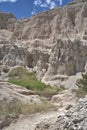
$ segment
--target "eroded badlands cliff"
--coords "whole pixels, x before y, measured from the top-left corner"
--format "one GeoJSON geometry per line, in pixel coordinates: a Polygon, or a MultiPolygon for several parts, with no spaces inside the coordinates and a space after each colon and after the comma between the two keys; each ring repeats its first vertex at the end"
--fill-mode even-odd
{"type": "Polygon", "coordinates": [[[24,18],[17,20],[16,17],[11,14],[7,14],[0,11],[0,104],[0,109],[2,108],[2,104],[11,101],[12,104],[14,104],[14,99],[17,99],[18,103],[21,101],[28,102],[32,102],[40,104],[42,102],[41,98],[32,91],[21,87],[16,86],[6,82],[4,82],[8,80],[8,75],[11,70],[17,66],[21,66],[32,72],[36,75],[37,79],[47,84],[54,86],[60,86],[68,88],[70,90],[65,90],[58,95],[54,95],[51,101],[52,102],[58,105],[59,101],[61,106],[66,104],[67,108],[62,108],[62,110],[58,111],[39,114],[29,117],[20,116],[19,119],[11,115],[11,117],[6,117],[5,119],[0,117],[0,129],[7,130],[37,130],[78,130],[87,130],[87,124],[86,126],[87,116],[87,110],[86,112],[87,104],[87,96],[83,99],[79,100],[79,103],[72,107],[77,100],[76,96],[72,91],[71,89],[76,88],[76,80],[80,77],[82,72],[87,72],[87,0],[74,0],[74,1],[63,7],[58,8],[45,12],[39,14],[28,19],[24,18]],[[7,127],[11,122],[12,124],[8,127],[7,127]],[[47,119],[45,117],[47,113],[47,119]],[[14,120],[16,118],[16,121],[12,122],[14,120]],[[59,115],[60,112],[60,117],[59,115]]]}
{"type": "MultiPolygon", "coordinates": [[[[6,14],[2,12],[0,12],[0,23],[1,21],[0,28],[0,66],[6,66],[13,67],[17,65],[26,66],[36,72],[37,77],[44,82],[50,83],[54,81],[64,81],[68,79],[69,78],[68,76],[74,75],[79,72],[83,72],[87,70],[87,53],[86,51],[87,47],[86,42],[87,44],[87,2],[85,1],[73,1],[73,2],[62,8],[58,8],[33,16],[29,19],[24,18],[20,20],[16,20],[16,18],[11,14],[6,14]]],[[[54,84],[58,85],[56,82],[54,84]]]]}

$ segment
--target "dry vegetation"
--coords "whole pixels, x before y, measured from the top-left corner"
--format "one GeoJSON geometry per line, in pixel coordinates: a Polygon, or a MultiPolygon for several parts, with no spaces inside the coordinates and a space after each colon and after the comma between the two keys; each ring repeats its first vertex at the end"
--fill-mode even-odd
{"type": "Polygon", "coordinates": [[[47,101],[43,101],[40,103],[32,103],[34,102],[30,103],[27,103],[21,102],[16,99],[15,98],[13,102],[8,102],[10,103],[6,102],[1,104],[0,107],[0,115],[5,115],[12,114],[13,115],[18,114],[16,115],[23,114],[31,114],[44,111],[51,109],[54,109],[56,107],[54,105],[47,101]]]}
{"type": "Polygon", "coordinates": [[[53,86],[54,87],[46,85],[43,83],[37,80],[37,79],[34,73],[32,72],[28,72],[25,68],[19,67],[16,68],[14,68],[9,74],[9,82],[11,83],[25,87],[28,89],[35,91],[37,95],[38,94],[40,96],[42,96],[50,98],[54,95],[59,93],[58,92],[62,90],[63,89],[53,86]]]}

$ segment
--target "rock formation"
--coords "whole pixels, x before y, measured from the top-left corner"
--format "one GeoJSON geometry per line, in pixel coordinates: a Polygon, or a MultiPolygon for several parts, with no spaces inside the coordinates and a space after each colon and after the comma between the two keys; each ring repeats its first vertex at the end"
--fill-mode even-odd
{"type": "MultiPolygon", "coordinates": [[[[10,71],[13,67],[20,66],[26,67],[29,71],[33,71],[36,75],[38,79],[47,84],[48,84],[70,88],[70,90],[65,90],[58,95],[54,95],[51,101],[54,103],[62,104],[67,106],[66,110],[61,114],[57,116],[57,111],[56,116],[50,114],[52,121],[50,118],[42,120],[37,123],[37,119],[36,117],[29,122],[30,124],[28,124],[29,120],[25,119],[25,123],[27,121],[27,125],[25,126],[23,130],[29,129],[32,130],[87,130],[87,110],[86,112],[87,104],[87,95],[84,99],[80,99],[78,103],[72,107],[72,106],[77,100],[72,93],[71,88],[76,88],[75,81],[80,77],[82,72],[87,72],[87,0],[76,0],[63,7],[57,8],[46,12],[40,13],[28,19],[24,18],[17,20],[13,14],[7,14],[0,11],[0,110],[4,103],[9,103],[14,104],[17,102],[24,102],[28,103],[32,102],[37,103],[35,102],[41,103],[41,98],[32,91],[25,89],[20,86],[13,85],[3,81],[8,79],[8,74],[3,71],[6,67],[10,71]],[[31,121],[33,120],[34,126],[30,127],[31,121]],[[69,100],[73,100],[71,104],[67,104],[71,101],[69,100]],[[67,99],[65,103],[65,98],[67,99]]],[[[9,116],[4,119],[0,117],[0,129],[5,130],[4,126],[8,126],[16,117],[9,116]]],[[[19,130],[24,124],[23,123],[24,119],[20,119],[17,126],[16,124],[18,122],[13,122],[12,126],[7,127],[6,130],[11,130],[16,128],[19,130]],[[21,121],[22,125],[21,127],[21,121]]],[[[42,118],[38,118],[39,120],[42,118]]]]}
{"type": "Polygon", "coordinates": [[[25,18],[18,20],[11,14],[6,14],[2,12],[0,12],[0,67],[1,69],[4,64],[4,66],[13,67],[17,65],[23,66],[27,67],[36,73],[38,79],[41,80],[46,83],[50,83],[54,81],[57,81],[57,83],[53,83],[58,86],[58,82],[64,81],[68,79],[70,75],[74,75],[79,72],[83,72],[86,70],[87,62],[87,51],[86,53],[87,45],[87,2],[82,0],[76,0],[62,8],[58,8],[45,12],[39,14],[28,19],[25,18]]]}
{"type": "Polygon", "coordinates": [[[13,103],[18,101],[27,103],[31,102],[29,103],[34,102],[40,102],[40,100],[39,96],[35,94],[36,93],[30,90],[27,90],[27,89],[20,86],[9,84],[11,83],[4,82],[0,82],[0,107],[1,109],[2,104],[7,103],[13,103]]]}
{"type": "Polygon", "coordinates": [[[15,85],[5,82],[1,82],[0,80],[0,130],[3,130],[4,127],[8,127],[12,121],[16,120],[19,116],[20,113],[22,113],[22,109],[24,109],[26,112],[26,109],[24,108],[23,107],[27,105],[27,107],[28,107],[33,104],[34,106],[34,104],[38,104],[42,103],[42,102],[39,96],[35,94],[36,93],[30,90],[27,90],[27,89],[20,86],[15,85]]]}

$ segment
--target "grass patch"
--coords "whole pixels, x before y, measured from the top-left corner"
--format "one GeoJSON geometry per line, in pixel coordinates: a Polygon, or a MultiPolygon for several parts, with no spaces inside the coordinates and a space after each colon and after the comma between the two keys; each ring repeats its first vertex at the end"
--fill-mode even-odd
{"type": "Polygon", "coordinates": [[[19,67],[15,68],[9,73],[9,80],[7,80],[11,83],[25,87],[28,89],[35,91],[36,93],[37,94],[41,96],[47,97],[51,98],[53,95],[58,94],[58,92],[62,90],[62,89],[57,87],[53,87],[46,85],[43,83],[37,80],[37,79],[34,73],[32,72],[28,72],[25,68],[19,67]]]}
{"type": "Polygon", "coordinates": [[[42,103],[27,103],[21,102],[17,100],[14,100],[13,103],[11,102],[8,103],[6,102],[0,105],[0,115],[9,115],[10,114],[14,115],[25,114],[23,115],[29,114],[33,114],[39,112],[45,111],[49,109],[54,109],[55,108],[52,104],[47,101],[43,101],[42,103]]]}
{"type": "Polygon", "coordinates": [[[78,98],[84,98],[85,96],[86,94],[87,96],[87,92],[82,89],[83,88],[79,88],[74,90],[73,90],[76,94],[78,98]]]}

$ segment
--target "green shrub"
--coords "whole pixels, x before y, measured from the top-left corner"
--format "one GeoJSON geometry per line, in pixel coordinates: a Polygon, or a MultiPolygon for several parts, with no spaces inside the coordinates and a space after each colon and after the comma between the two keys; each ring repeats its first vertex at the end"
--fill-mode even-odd
{"type": "Polygon", "coordinates": [[[3,71],[4,73],[8,73],[9,72],[9,68],[5,67],[4,66],[3,71]]]}
{"type": "Polygon", "coordinates": [[[84,97],[87,93],[87,72],[86,74],[82,74],[82,79],[77,80],[76,84],[77,84],[78,87],[77,94],[79,97],[84,97]]]}
{"type": "Polygon", "coordinates": [[[34,73],[32,72],[28,72],[25,68],[19,67],[15,68],[9,73],[9,82],[11,83],[25,87],[28,89],[35,91],[36,93],[37,94],[41,96],[49,97],[53,97],[51,96],[54,95],[58,93],[61,89],[57,87],[53,87],[46,85],[43,83],[37,80],[37,79],[34,73]]]}

